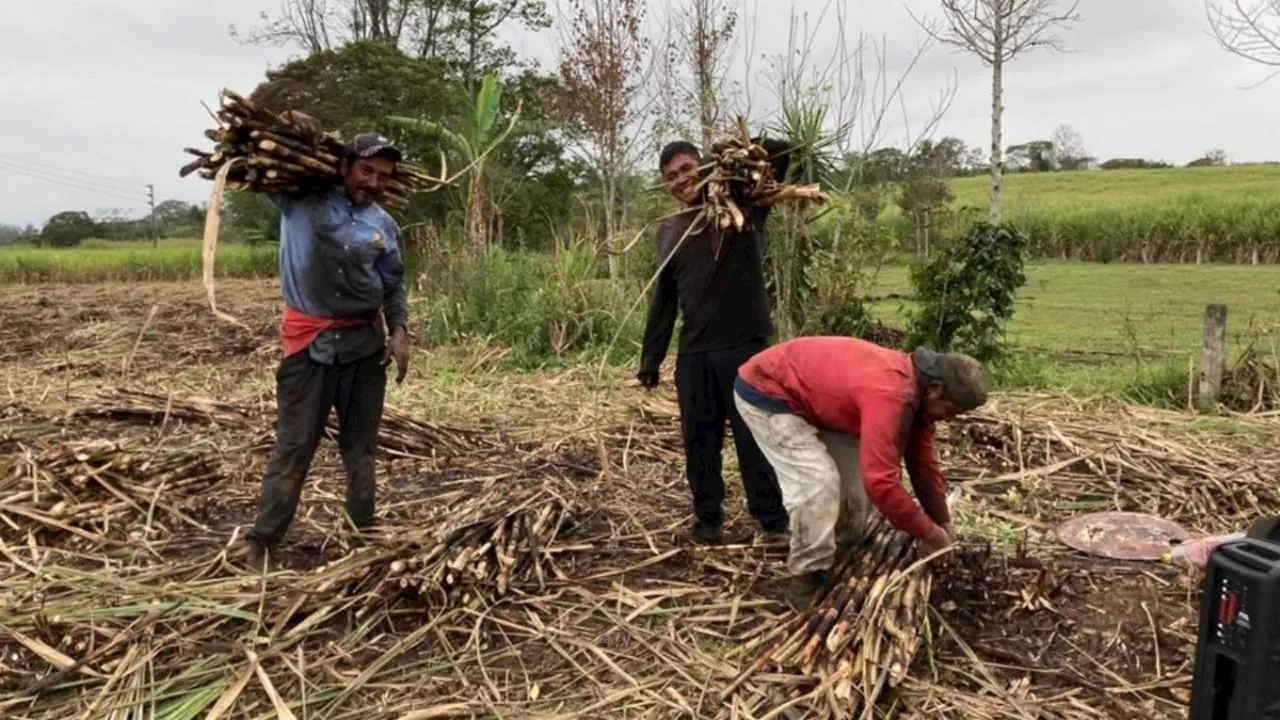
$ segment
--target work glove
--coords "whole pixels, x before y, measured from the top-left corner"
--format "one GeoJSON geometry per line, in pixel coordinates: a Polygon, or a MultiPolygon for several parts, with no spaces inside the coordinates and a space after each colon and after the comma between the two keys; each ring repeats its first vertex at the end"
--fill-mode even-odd
{"type": "Polygon", "coordinates": [[[645,388],[651,390],[657,387],[659,383],[659,372],[650,370],[642,370],[636,376],[641,385],[645,388]]]}

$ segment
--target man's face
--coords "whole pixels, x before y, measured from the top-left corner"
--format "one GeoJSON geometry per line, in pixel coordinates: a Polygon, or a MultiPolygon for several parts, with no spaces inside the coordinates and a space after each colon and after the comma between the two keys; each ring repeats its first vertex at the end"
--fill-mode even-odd
{"type": "Polygon", "coordinates": [[[681,154],[674,157],[663,169],[664,180],[669,190],[674,197],[686,205],[691,205],[695,203],[697,196],[697,186],[699,182],[698,163],[695,158],[687,154],[681,154]]]}
{"type": "Polygon", "coordinates": [[[925,418],[932,422],[948,421],[963,413],[964,409],[945,397],[944,389],[941,383],[933,380],[926,391],[923,403],[922,412],[925,418]]]}
{"type": "Polygon", "coordinates": [[[394,170],[394,163],[388,158],[376,156],[369,158],[359,158],[352,161],[344,180],[347,194],[353,203],[359,205],[366,205],[379,200],[386,191],[394,170]]]}

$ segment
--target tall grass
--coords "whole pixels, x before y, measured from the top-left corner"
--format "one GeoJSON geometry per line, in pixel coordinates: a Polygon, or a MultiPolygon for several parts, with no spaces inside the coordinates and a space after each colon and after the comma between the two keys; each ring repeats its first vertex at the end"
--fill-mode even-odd
{"type": "Polygon", "coordinates": [[[526,368],[599,358],[607,351],[612,362],[630,362],[637,355],[648,304],[640,297],[645,279],[635,275],[616,282],[609,279],[607,259],[594,243],[579,237],[562,237],[557,248],[551,253],[498,249],[478,258],[468,256],[459,232],[453,240],[412,241],[411,258],[417,333],[431,345],[447,345],[475,339],[506,346],[511,361],[526,368]]]}
{"type": "MultiPolygon", "coordinates": [[[[1008,174],[1005,179],[1005,219],[1030,231],[1034,257],[1105,262],[1185,262],[1280,263],[1280,165],[1250,165],[1246,166],[1008,174]]],[[[956,196],[952,209],[986,207],[987,180],[984,176],[954,180],[952,187],[956,196]]]]}
{"type": "MultiPolygon", "coordinates": [[[[148,242],[113,242],[90,240],[75,248],[41,248],[18,246],[0,248],[0,283],[87,283],[132,281],[147,282],[197,279],[201,277],[203,259],[200,242],[196,240],[167,240],[154,247],[148,242]]],[[[277,250],[275,245],[250,246],[241,244],[221,243],[216,254],[215,271],[219,277],[254,278],[274,277],[277,271],[277,250]]]]}

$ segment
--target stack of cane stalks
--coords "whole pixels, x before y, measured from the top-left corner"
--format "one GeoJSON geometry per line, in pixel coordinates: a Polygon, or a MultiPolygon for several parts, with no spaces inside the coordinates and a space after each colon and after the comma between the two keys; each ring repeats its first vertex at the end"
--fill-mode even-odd
{"type": "Polygon", "coordinates": [[[807,701],[820,717],[849,717],[874,704],[880,694],[904,681],[915,654],[934,578],[929,565],[918,561],[915,542],[880,519],[859,547],[845,555],[833,569],[827,584],[808,611],[797,614],[781,631],[761,638],[758,645],[765,647],[724,694],[732,693],[754,674],[766,669],[776,675],[806,677],[813,682],[789,690],[799,698],[820,685],[828,688],[807,701]],[[837,707],[820,702],[829,696],[839,700],[837,707]]]}
{"type": "Polygon", "coordinates": [[[781,178],[774,178],[769,153],[763,146],[752,142],[744,121],[740,120],[737,131],[717,144],[713,151],[710,171],[705,179],[707,208],[708,215],[720,229],[733,228],[739,232],[750,225],[746,210],[750,206],[769,206],[786,202],[825,202],[826,198],[818,184],[798,185],[784,183],[781,178]]]}
{"type": "MultiPolygon", "coordinates": [[[[267,193],[301,193],[329,186],[339,179],[344,142],[338,133],[331,132],[315,137],[276,114],[227,89],[220,92],[220,109],[214,114],[220,125],[205,131],[204,136],[216,144],[211,152],[194,148],[183,148],[185,152],[197,158],[181,168],[179,173],[183,178],[196,171],[202,178],[213,180],[224,166],[229,164],[226,188],[267,193]]],[[[391,208],[403,208],[412,193],[439,189],[444,183],[444,161],[442,156],[441,178],[434,178],[418,165],[406,162],[398,163],[383,201],[391,208]]]]}
{"type": "MultiPolygon", "coordinates": [[[[536,583],[540,588],[549,576],[560,577],[547,552],[573,523],[579,511],[575,506],[552,494],[544,494],[513,508],[500,510],[451,529],[437,542],[428,546],[410,545],[402,555],[389,563],[379,586],[379,595],[408,595],[447,606],[466,599],[473,591],[492,601],[506,596],[514,584],[536,583]]],[[[502,493],[495,492],[491,499],[500,506],[502,493]]]]}
{"type": "Polygon", "coordinates": [[[204,527],[188,513],[210,501],[209,491],[224,479],[215,464],[202,454],[186,452],[156,453],[146,448],[99,440],[72,444],[39,443],[8,459],[0,468],[0,533],[24,542],[28,534],[73,535],[96,544],[125,533],[133,541],[171,534],[179,524],[204,527]]]}
{"type": "MultiPolygon", "coordinates": [[[[751,226],[750,207],[770,206],[782,203],[824,203],[827,199],[818,184],[799,185],[784,183],[781,178],[774,178],[769,152],[762,146],[752,141],[744,119],[739,119],[737,131],[717,143],[711,154],[711,166],[705,178],[706,198],[700,219],[695,225],[699,231],[704,223],[723,231],[731,228],[739,232],[751,226]]],[[[713,254],[718,259],[721,249],[720,233],[716,233],[713,254]]]]}

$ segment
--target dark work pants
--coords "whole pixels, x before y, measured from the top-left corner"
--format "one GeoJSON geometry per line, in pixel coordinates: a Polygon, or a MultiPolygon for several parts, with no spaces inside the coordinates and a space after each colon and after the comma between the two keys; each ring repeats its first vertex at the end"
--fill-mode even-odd
{"type": "Polygon", "coordinates": [[[738,368],[767,345],[762,343],[738,348],[681,355],[677,357],[675,376],[686,459],[686,473],[692,494],[694,514],[702,521],[719,524],[723,521],[724,484],[722,474],[722,453],[726,421],[731,424],[749,512],[765,528],[787,530],[787,516],[776,477],[737,410],[733,397],[738,368]]]}
{"type": "Polygon", "coordinates": [[[249,538],[268,543],[277,543],[284,536],[297,510],[303,485],[325,427],[331,408],[337,411],[339,448],[347,478],[346,511],[358,528],[368,527],[374,520],[375,488],[375,449],[385,397],[386,372],[380,351],[364,359],[344,364],[326,365],[315,362],[305,351],[282,360],[277,372],[277,406],[276,439],[261,486],[259,513],[249,538]]]}

